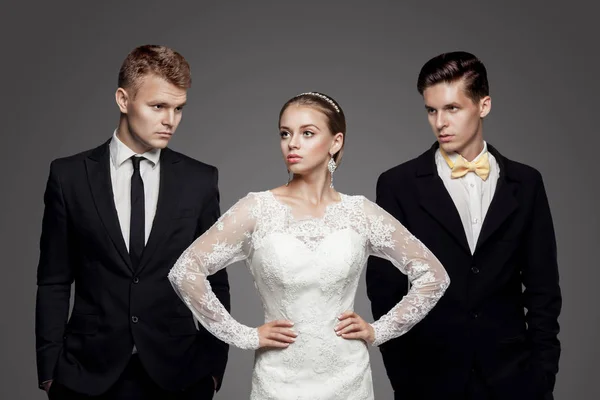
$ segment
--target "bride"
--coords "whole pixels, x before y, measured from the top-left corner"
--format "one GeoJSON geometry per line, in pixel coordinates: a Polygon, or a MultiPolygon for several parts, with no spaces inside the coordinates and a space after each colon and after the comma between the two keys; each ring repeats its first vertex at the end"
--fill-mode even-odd
{"type": "Polygon", "coordinates": [[[333,186],[333,174],[342,158],[346,128],[344,113],[338,103],[325,94],[310,92],[295,96],[284,105],[280,113],[279,126],[283,158],[293,177],[286,185],[264,192],[250,193],[240,200],[184,252],[169,273],[169,278],[178,294],[204,327],[221,340],[239,348],[256,350],[250,398],[264,400],[308,399],[313,400],[363,400],[374,399],[367,343],[376,346],[405,333],[425,316],[441,297],[449,283],[448,275],[434,255],[393,217],[363,196],[351,196],[337,192],[333,186]],[[369,255],[386,258],[411,280],[411,290],[388,314],[371,324],[352,311],[359,278],[369,255]],[[233,319],[211,290],[207,276],[241,259],[250,270],[263,303],[266,323],[258,328],[247,327],[233,319]]]}

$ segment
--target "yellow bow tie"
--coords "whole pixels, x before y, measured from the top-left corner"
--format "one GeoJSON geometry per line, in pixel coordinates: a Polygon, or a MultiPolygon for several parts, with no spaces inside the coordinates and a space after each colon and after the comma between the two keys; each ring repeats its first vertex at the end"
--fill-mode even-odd
{"type": "Polygon", "coordinates": [[[440,152],[451,169],[452,169],[451,178],[454,179],[462,177],[469,172],[474,172],[484,181],[488,179],[490,169],[488,153],[486,152],[473,162],[467,161],[460,155],[454,163],[444,151],[440,148],[440,152]]]}

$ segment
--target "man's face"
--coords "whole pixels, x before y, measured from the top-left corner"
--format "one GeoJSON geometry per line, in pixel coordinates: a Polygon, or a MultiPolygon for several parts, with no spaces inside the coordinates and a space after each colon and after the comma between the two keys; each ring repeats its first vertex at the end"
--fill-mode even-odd
{"type": "Polygon", "coordinates": [[[462,79],[457,81],[448,83],[444,82],[431,86],[424,90],[423,95],[429,122],[441,148],[448,153],[456,152],[467,158],[475,158],[483,146],[482,127],[482,118],[488,114],[491,108],[491,99],[488,95],[476,102],[469,98],[464,90],[464,83],[462,79]]]}
{"type": "Polygon", "coordinates": [[[160,148],[165,148],[180,123],[182,116],[182,110],[187,98],[187,90],[176,86],[152,73],[143,77],[137,92],[121,88],[117,89],[117,102],[121,111],[125,115],[127,132],[122,132],[126,137],[121,139],[132,143],[125,143],[134,147],[137,152],[160,148]]]}

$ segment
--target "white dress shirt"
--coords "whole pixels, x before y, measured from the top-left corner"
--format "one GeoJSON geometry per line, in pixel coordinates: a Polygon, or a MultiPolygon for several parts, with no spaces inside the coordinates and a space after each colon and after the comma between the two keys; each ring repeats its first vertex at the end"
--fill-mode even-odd
{"type": "MultiPolygon", "coordinates": [[[[133,166],[130,157],[138,155],[123,143],[117,136],[115,132],[109,145],[111,162],[110,163],[110,171],[115,204],[120,225],[124,240],[129,251],[130,220],[131,208],[131,179],[133,172],[133,166]]],[[[156,213],[160,180],[160,149],[154,149],[139,155],[145,158],[140,163],[140,173],[144,185],[145,215],[145,243],[147,243],[151,230],[153,221],[156,213]]]]}
{"type": "MultiPolygon", "coordinates": [[[[133,164],[130,160],[131,157],[138,155],[121,141],[117,136],[115,131],[109,145],[110,155],[110,171],[114,200],[121,230],[127,249],[129,250],[130,221],[131,211],[131,179],[133,172],[133,164]]],[[[160,149],[154,149],[139,155],[145,158],[140,163],[140,174],[144,185],[145,215],[145,243],[147,243],[151,230],[157,206],[160,180],[160,149]]],[[[137,353],[137,348],[134,346],[131,353],[137,353]]]]}
{"type": "MultiPolygon", "coordinates": [[[[458,211],[466,236],[471,252],[474,253],[475,249],[481,230],[482,225],[492,200],[496,187],[500,172],[498,163],[492,154],[488,153],[490,165],[490,172],[487,180],[483,181],[475,172],[469,172],[461,178],[452,179],[451,174],[452,170],[438,149],[436,152],[435,159],[438,173],[451,197],[458,211]]],[[[450,153],[448,156],[453,163],[460,155],[456,153],[450,153]]],[[[487,144],[485,141],[483,151],[472,161],[475,161],[485,153],[487,152],[487,144]]]]}

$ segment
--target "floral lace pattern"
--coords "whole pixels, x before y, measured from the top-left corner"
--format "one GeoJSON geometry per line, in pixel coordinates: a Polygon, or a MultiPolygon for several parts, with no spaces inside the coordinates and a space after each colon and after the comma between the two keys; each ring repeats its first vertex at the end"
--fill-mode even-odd
{"type": "Polygon", "coordinates": [[[449,283],[449,277],[439,262],[424,245],[383,209],[361,196],[341,195],[342,201],[328,206],[322,218],[295,219],[291,207],[279,201],[271,191],[249,194],[239,201],[185,251],[170,272],[169,277],[175,290],[204,327],[221,340],[244,349],[258,349],[258,329],[239,324],[225,309],[215,296],[206,277],[235,262],[243,260],[253,276],[263,304],[265,320],[288,319],[294,322],[294,329],[298,334],[297,340],[286,349],[260,349],[256,351],[253,375],[251,399],[373,400],[371,374],[367,348],[364,341],[343,339],[335,334],[334,329],[342,312],[353,309],[358,282],[368,256],[373,255],[387,259],[411,280],[411,288],[406,296],[387,314],[373,324],[376,345],[404,334],[427,314],[443,294],[449,283]]]}

